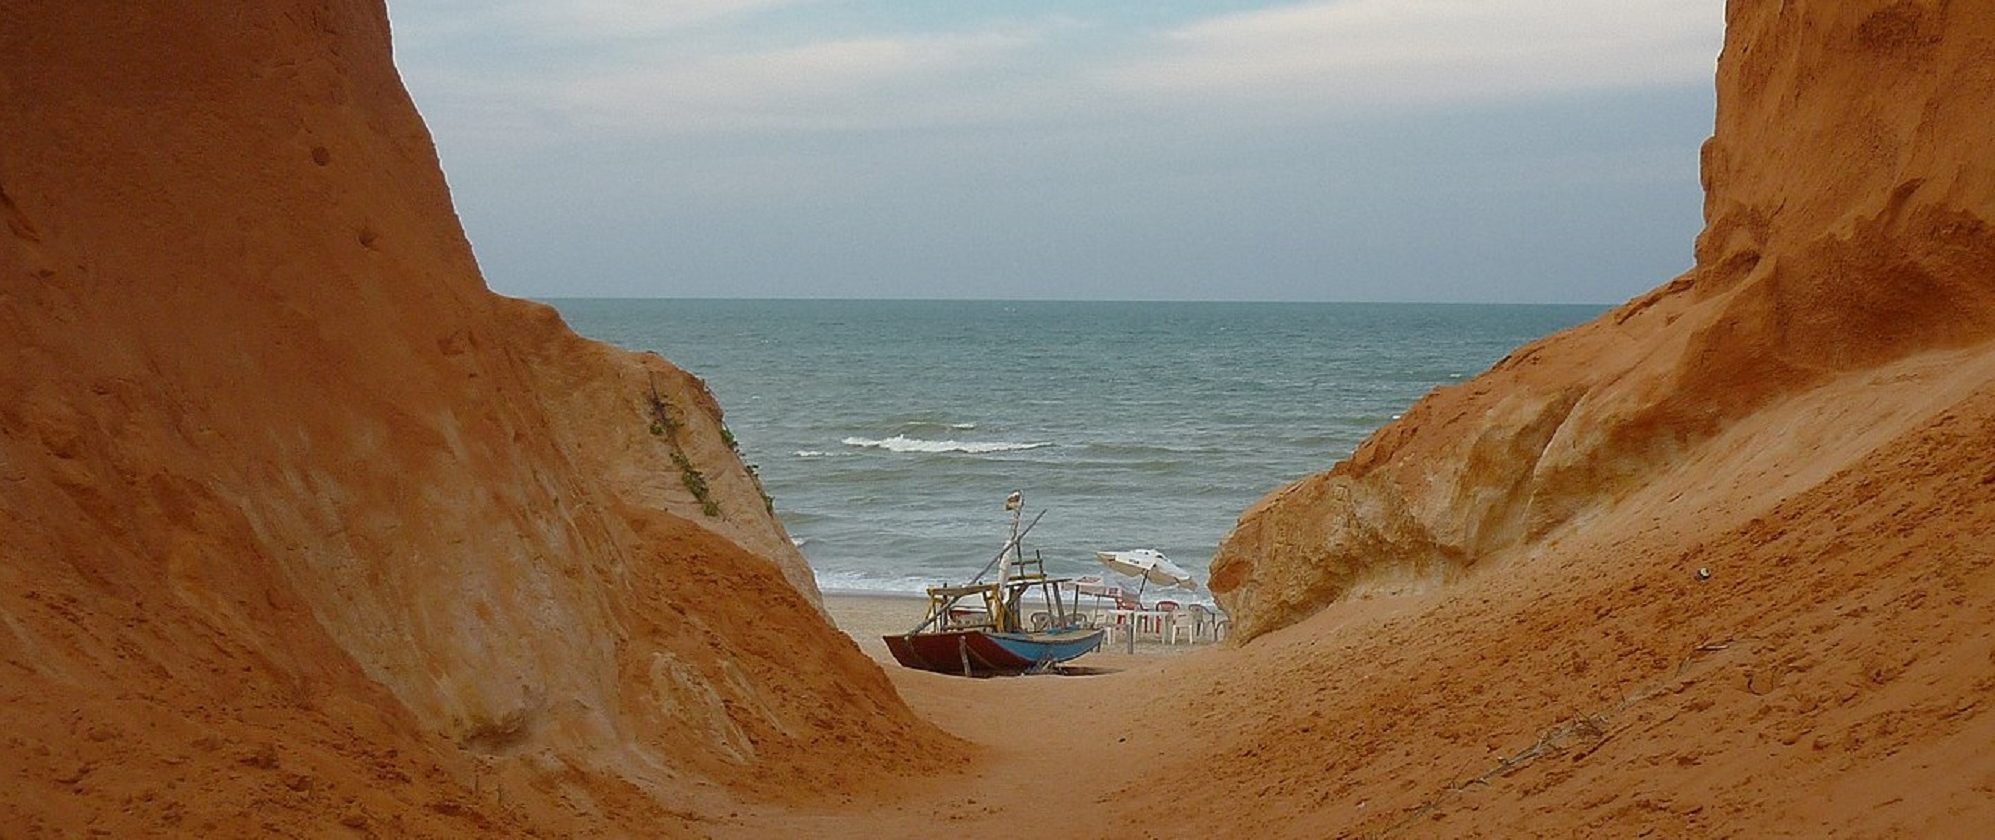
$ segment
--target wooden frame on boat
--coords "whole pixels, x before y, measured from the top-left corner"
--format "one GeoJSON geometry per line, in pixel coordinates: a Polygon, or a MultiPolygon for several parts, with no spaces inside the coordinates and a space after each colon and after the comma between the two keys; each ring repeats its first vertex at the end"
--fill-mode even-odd
{"type": "Polygon", "coordinates": [[[882,636],[894,658],[905,667],[966,676],[981,676],[1037,673],[1100,648],[1104,631],[1084,626],[1078,613],[1069,611],[1060,596],[1060,585],[1068,580],[1047,577],[1037,551],[1030,561],[1024,557],[1020,540],[1033,526],[1020,527],[1021,494],[1013,492],[1005,507],[1013,513],[1011,538],[984,571],[998,567],[998,581],[981,583],[982,572],[969,584],[928,588],[929,603],[923,621],[907,634],[882,636]],[[1027,629],[1022,621],[1024,596],[1035,588],[1045,596],[1050,609],[1049,627],[1027,629]],[[971,597],[980,602],[975,610],[957,606],[971,597]]]}

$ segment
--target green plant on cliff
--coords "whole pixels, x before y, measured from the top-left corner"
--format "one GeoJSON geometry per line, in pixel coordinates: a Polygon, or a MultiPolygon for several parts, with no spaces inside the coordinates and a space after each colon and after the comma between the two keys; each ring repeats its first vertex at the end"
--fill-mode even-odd
{"type": "Polygon", "coordinates": [[[767,512],[773,515],[773,500],[763,487],[759,474],[759,466],[752,463],[744,463],[745,468],[763,501],[767,512]]]}
{"type": "MultiPolygon", "coordinates": [[[[773,500],[763,488],[760,478],[758,465],[744,462],[745,469],[764,502],[766,511],[773,515],[773,500]]],[[[738,458],[743,456],[738,440],[729,427],[723,422],[721,426],[721,433],[723,440],[729,448],[738,458]]]]}
{"type": "MultiPolygon", "coordinates": [[[[647,397],[650,433],[654,436],[665,438],[671,448],[671,458],[680,471],[682,483],[692,494],[707,517],[720,517],[721,511],[703,474],[677,444],[677,434],[681,426],[674,414],[671,405],[661,394],[653,377],[647,397]]],[[[735,447],[733,435],[723,427],[723,436],[731,448],[735,447]]]]}
{"type": "Polygon", "coordinates": [[[674,449],[672,456],[674,463],[680,468],[682,482],[700,504],[705,515],[709,517],[719,517],[720,509],[716,501],[712,498],[710,489],[702,473],[683,452],[674,449]]]}

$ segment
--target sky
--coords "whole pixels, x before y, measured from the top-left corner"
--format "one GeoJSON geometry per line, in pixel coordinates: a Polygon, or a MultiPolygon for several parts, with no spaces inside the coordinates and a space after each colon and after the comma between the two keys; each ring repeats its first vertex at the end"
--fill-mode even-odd
{"type": "Polygon", "coordinates": [[[535,297],[662,297],[1532,302],[1613,303],[1689,269],[1701,212],[1697,149],[1713,127],[1713,73],[1722,38],[1723,0],[1339,0],[1293,3],[1152,0],[953,2],[858,0],[390,0],[398,66],[433,135],[461,217],[490,285],[504,293],[535,297]]]}

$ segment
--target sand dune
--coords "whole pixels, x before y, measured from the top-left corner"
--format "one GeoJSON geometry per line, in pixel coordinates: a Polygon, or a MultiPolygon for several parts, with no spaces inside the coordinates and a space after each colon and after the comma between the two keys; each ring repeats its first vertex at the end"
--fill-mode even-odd
{"type": "Polygon", "coordinates": [[[69,3],[0,3],[0,542],[1,824],[22,835],[741,836],[1969,836],[1995,818],[1995,380],[1995,63],[1995,13],[1958,3],[1734,0],[1720,73],[1717,135],[1705,149],[1708,224],[1694,270],[1589,325],[1523,348],[1481,378],[1433,394],[1330,471],[1279,491],[1242,516],[1213,581],[1250,643],[1171,657],[1107,659],[1115,674],[974,681],[880,667],[821,614],[806,571],[721,433],[721,413],[698,381],[664,362],[576,339],[550,310],[487,293],[456,222],[427,135],[394,74],[380,4],[347,0],[223,9],[150,2],[107,16],[69,3]]]}

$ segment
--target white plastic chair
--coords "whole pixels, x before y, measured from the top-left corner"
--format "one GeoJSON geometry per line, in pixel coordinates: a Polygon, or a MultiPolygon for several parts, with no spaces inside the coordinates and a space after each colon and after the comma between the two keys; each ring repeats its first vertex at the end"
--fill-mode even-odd
{"type": "Polygon", "coordinates": [[[1216,618],[1215,612],[1201,604],[1193,603],[1186,608],[1191,620],[1191,640],[1195,643],[1211,637],[1215,642],[1217,633],[1216,618]]]}
{"type": "Polygon", "coordinates": [[[1181,611],[1166,618],[1165,630],[1167,634],[1166,642],[1170,644],[1191,643],[1195,641],[1197,623],[1195,617],[1186,612],[1181,611]]]}

